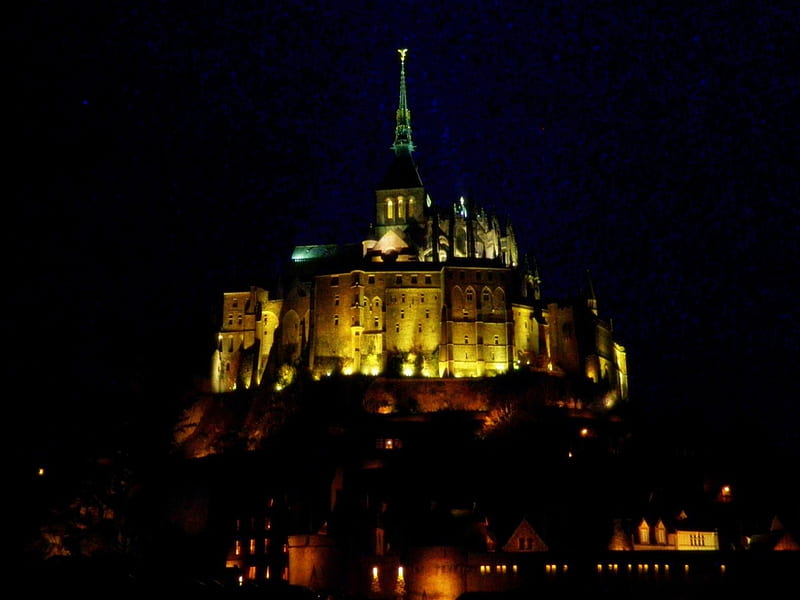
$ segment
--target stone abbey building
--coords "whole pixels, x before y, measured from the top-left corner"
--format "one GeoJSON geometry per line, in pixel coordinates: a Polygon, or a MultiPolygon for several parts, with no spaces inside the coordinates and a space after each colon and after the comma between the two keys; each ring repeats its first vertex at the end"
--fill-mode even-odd
{"type": "Polygon", "coordinates": [[[295,247],[286,285],[277,298],[261,287],[224,293],[221,327],[211,369],[212,388],[216,393],[256,387],[273,380],[282,364],[309,369],[316,379],[333,373],[401,376],[417,378],[484,378],[522,369],[592,380],[607,389],[606,402],[613,403],[627,398],[626,349],[614,340],[610,322],[601,318],[588,274],[585,288],[573,299],[544,299],[537,267],[520,254],[512,225],[486,213],[469,198],[442,208],[429,196],[415,164],[410,112],[407,102],[405,74],[406,50],[402,50],[395,138],[391,147],[394,156],[375,191],[374,225],[361,243],[295,247]]]}

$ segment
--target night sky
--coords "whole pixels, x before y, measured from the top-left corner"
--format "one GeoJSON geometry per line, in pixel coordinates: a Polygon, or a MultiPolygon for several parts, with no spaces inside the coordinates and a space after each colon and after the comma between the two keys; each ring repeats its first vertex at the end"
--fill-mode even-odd
{"type": "Polygon", "coordinates": [[[272,286],[295,244],[362,241],[373,217],[374,187],[390,161],[399,81],[398,47],[409,48],[406,69],[417,165],[434,202],[445,207],[463,195],[512,222],[522,251],[536,256],[546,296],[572,295],[582,287],[584,270],[591,271],[602,317],[612,318],[617,340],[628,349],[632,398],[653,418],[743,432],[768,430],[777,448],[798,447],[800,332],[797,298],[800,111],[800,10],[796,2],[412,2],[398,2],[104,1],[23,3],[5,20],[7,124],[10,128],[11,222],[6,221],[8,318],[6,394],[33,446],[59,448],[79,439],[92,441],[108,422],[135,421],[159,411],[192,377],[208,375],[222,292],[272,286]]]}

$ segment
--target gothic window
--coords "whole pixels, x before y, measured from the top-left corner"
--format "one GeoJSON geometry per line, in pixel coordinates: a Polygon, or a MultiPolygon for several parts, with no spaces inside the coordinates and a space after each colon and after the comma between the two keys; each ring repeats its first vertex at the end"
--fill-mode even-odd
{"type": "Polygon", "coordinates": [[[390,221],[394,219],[394,205],[392,200],[391,199],[387,199],[387,219],[390,220],[390,221]]]}
{"type": "Polygon", "coordinates": [[[237,323],[240,327],[242,324],[242,315],[238,315],[237,319],[237,323]]]}
{"type": "Polygon", "coordinates": [[[414,212],[415,197],[411,196],[408,199],[408,201],[407,212],[409,216],[413,216],[414,212]]]}
{"type": "Polygon", "coordinates": [[[464,343],[467,344],[469,344],[469,336],[467,335],[465,335],[464,339],[464,343]]]}
{"type": "Polygon", "coordinates": [[[473,301],[473,291],[471,288],[466,290],[466,298],[467,302],[472,303],[473,301]]]}
{"type": "Polygon", "coordinates": [[[402,196],[399,196],[397,201],[398,217],[398,219],[405,219],[404,200],[402,196]]]}
{"type": "Polygon", "coordinates": [[[401,303],[405,304],[406,296],[404,293],[402,294],[401,295],[401,303]]]}
{"type": "Polygon", "coordinates": [[[233,314],[231,313],[229,313],[228,318],[228,325],[232,325],[233,323],[233,314]]]}
{"type": "Polygon", "coordinates": [[[379,327],[379,319],[376,315],[376,317],[374,317],[374,327],[377,328],[379,327]]]}
{"type": "Polygon", "coordinates": [[[430,310],[428,309],[425,310],[425,315],[426,319],[430,318],[430,310]]]}
{"type": "Polygon", "coordinates": [[[494,344],[497,345],[499,344],[499,335],[494,335],[494,344]]]}
{"type": "Polygon", "coordinates": [[[424,303],[425,301],[425,296],[426,295],[422,294],[420,296],[420,303],[424,303]]]}
{"type": "Polygon", "coordinates": [[[482,300],[484,305],[489,305],[490,303],[490,293],[488,289],[484,289],[482,295],[482,300]]]}
{"type": "Polygon", "coordinates": [[[251,538],[249,541],[249,552],[251,555],[256,553],[256,542],[255,538],[251,538]]]}
{"type": "Polygon", "coordinates": [[[404,313],[405,313],[404,309],[401,309],[400,314],[400,318],[403,319],[404,319],[404,313]]]}

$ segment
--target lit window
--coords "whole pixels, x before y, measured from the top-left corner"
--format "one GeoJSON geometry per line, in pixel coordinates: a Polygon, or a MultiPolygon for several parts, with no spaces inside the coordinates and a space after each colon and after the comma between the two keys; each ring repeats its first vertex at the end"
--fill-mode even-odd
{"type": "Polygon", "coordinates": [[[267,565],[265,571],[265,579],[270,579],[270,567],[271,566],[267,565]]]}
{"type": "Polygon", "coordinates": [[[270,530],[271,528],[271,519],[269,518],[265,518],[265,528],[266,530],[270,530]]]}
{"type": "Polygon", "coordinates": [[[404,204],[404,200],[402,196],[398,198],[397,204],[398,212],[398,218],[401,219],[405,218],[404,204]]]}
{"type": "Polygon", "coordinates": [[[248,569],[248,579],[252,580],[256,578],[256,567],[251,565],[248,569]]]}
{"type": "Polygon", "coordinates": [[[392,200],[391,199],[387,199],[387,219],[389,220],[393,220],[394,218],[394,204],[392,200]]]}
{"type": "Polygon", "coordinates": [[[249,553],[251,554],[255,554],[256,550],[256,540],[253,538],[251,538],[249,544],[249,553]]]}
{"type": "Polygon", "coordinates": [[[264,538],[263,552],[266,554],[269,552],[270,544],[270,538],[264,538]]]}
{"type": "Polygon", "coordinates": [[[241,544],[240,540],[235,540],[235,545],[234,554],[237,556],[241,555],[241,544]]]}

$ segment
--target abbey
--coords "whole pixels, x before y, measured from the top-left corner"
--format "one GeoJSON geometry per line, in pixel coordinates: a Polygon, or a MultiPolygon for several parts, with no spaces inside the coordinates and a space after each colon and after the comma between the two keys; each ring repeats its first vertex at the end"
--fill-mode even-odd
{"type": "Polygon", "coordinates": [[[464,197],[441,208],[429,195],[415,164],[410,112],[407,102],[405,70],[406,50],[401,50],[399,95],[392,159],[375,192],[374,225],[360,244],[297,246],[292,254],[290,279],[278,295],[259,287],[224,294],[221,326],[211,368],[212,390],[220,393],[259,386],[273,379],[282,364],[307,369],[317,378],[336,373],[422,378],[485,378],[517,370],[530,370],[565,377],[584,378],[604,387],[609,404],[627,399],[626,349],[614,340],[610,322],[601,318],[590,278],[574,299],[546,299],[541,293],[538,269],[527,257],[521,257],[511,223],[504,223],[464,197]]]}

